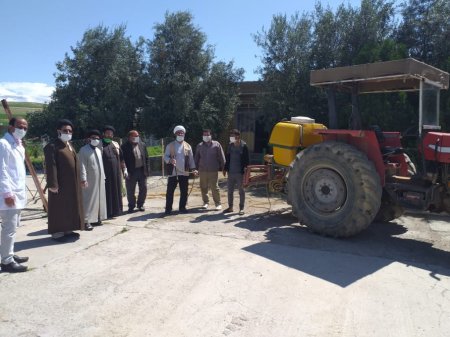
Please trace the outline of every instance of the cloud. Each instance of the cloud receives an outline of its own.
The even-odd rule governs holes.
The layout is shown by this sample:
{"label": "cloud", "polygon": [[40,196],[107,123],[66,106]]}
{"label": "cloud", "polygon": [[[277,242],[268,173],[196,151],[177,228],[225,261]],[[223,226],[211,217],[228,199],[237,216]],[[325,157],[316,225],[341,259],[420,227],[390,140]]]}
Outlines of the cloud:
{"label": "cloud", "polygon": [[20,82],[0,82],[0,99],[7,99],[8,101],[21,102],[30,102],[41,103],[50,102],[50,97],[54,90],[54,88],[44,83]]}

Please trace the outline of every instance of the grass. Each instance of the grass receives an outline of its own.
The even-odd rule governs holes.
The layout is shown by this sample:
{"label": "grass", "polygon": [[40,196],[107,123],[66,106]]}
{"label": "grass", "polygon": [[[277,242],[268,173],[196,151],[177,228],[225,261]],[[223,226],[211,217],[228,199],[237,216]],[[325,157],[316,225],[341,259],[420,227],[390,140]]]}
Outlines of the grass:
{"label": "grass", "polygon": [[148,146],[147,149],[148,155],[151,156],[159,156],[163,155],[163,151],[161,147],[162,146]]}
{"label": "grass", "polygon": [[[29,113],[37,112],[42,111],[44,104],[40,103],[20,102],[8,102],[8,105],[10,109],[13,116],[18,117],[24,117]],[[7,125],[9,120],[6,114],[6,110],[5,112],[2,105],[0,112],[0,126],[3,125]]]}

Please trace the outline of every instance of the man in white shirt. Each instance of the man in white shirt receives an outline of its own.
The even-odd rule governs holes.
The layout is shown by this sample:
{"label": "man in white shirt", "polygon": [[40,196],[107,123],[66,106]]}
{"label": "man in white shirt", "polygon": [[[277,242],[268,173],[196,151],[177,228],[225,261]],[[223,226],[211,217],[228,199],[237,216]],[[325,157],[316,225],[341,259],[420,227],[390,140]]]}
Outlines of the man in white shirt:
{"label": "man in white shirt", "polygon": [[25,136],[28,126],[27,120],[21,118],[12,118],[9,123],[8,131],[0,141],[0,216],[2,221],[1,228],[1,243],[0,247],[1,263],[2,272],[25,272],[28,268],[20,264],[29,260],[28,257],[20,257],[14,254],[14,245],[16,230],[20,223],[20,216],[21,210],[25,207],[27,199],[26,192],[26,173],[24,161],[25,159],[25,151],[21,139]]}

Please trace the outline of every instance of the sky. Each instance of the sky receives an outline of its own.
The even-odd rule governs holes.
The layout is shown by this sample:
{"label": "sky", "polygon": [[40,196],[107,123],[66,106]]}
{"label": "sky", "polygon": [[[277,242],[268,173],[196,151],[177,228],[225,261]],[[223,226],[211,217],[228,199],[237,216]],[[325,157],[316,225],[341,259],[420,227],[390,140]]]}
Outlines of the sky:
{"label": "sky", "polygon": [[[316,0],[167,0],[163,1],[145,0],[0,0],[2,18],[0,22],[2,35],[0,47],[0,99],[6,99],[10,101],[49,102],[55,83],[56,63],[63,60],[66,53],[72,56],[71,48],[81,41],[85,31],[101,25],[111,28],[124,24],[129,37],[135,42],[140,35],[147,39],[154,39],[154,24],[163,23],[165,12],[189,11],[193,16],[193,23],[207,36],[207,43],[215,47],[215,61],[234,61],[235,67],[245,68],[245,81],[258,80],[258,75],[254,72],[260,64],[261,51],[254,41],[253,35],[269,27],[273,16],[279,14],[293,15],[297,13],[313,11]],[[357,7],[361,0],[320,0],[324,6],[330,5],[334,9],[342,3]]]}

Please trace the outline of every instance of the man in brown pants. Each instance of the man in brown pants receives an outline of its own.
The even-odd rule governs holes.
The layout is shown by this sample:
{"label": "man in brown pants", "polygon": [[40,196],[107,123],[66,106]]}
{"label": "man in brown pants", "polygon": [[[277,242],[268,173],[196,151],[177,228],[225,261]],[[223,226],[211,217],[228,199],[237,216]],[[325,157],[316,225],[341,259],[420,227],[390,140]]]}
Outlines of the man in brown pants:
{"label": "man in brown pants", "polygon": [[225,156],[222,148],[219,142],[212,140],[211,131],[212,130],[206,129],[203,132],[203,141],[197,145],[195,155],[195,163],[197,168],[198,168],[200,180],[200,186],[203,203],[204,203],[203,208],[206,209],[209,207],[209,202],[208,189],[211,189],[213,200],[215,204],[215,210],[222,210],[218,181],[218,172],[224,170],[225,160]]}

